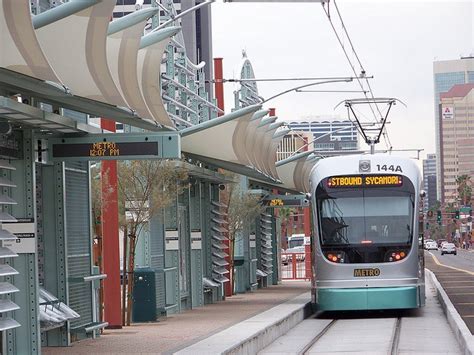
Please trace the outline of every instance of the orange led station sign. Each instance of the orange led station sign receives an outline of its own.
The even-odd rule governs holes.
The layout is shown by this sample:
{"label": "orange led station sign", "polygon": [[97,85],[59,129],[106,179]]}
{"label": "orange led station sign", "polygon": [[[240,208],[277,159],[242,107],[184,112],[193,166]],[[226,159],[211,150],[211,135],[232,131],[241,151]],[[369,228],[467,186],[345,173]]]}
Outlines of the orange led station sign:
{"label": "orange led station sign", "polygon": [[355,175],[351,176],[339,176],[329,177],[327,180],[327,185],[329,188],[360,187],[386,187],[393,186],[397,187],[402,186],[403,182],[403,178],[399,175]]}

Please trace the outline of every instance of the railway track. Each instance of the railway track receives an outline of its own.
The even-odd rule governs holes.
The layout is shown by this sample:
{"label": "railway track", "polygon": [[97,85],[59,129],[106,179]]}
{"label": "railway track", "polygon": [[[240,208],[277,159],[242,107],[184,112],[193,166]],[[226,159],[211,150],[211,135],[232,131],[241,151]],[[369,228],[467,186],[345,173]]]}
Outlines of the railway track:
{"label": "railway track", "polygon": [[444,314],[435,296],[434,290],[427,284],[427,294],[426,305],[423,309],[399,311],[343,312],[325,312],[312,316],[302,322],[261,351],[259,355],[282,354],[308,355],[315,354],[339,354],[343,353],[360,354],[389,354],[393,355],[412,354],[432,354],[436,353],[451,354],[459,354],[460,350],[453,333],[446,321]]}

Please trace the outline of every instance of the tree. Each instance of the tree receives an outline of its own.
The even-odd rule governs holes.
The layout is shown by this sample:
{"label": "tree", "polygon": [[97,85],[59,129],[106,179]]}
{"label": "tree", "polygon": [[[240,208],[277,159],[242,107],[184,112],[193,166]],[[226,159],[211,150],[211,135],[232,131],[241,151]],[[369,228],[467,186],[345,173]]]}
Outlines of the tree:
{"label": "tree", "polygon": [[[118,165],[118,189],[119,223],[121,228],[124,232],[124,252],[128,249],[128,271],[124,266],[124,300],[127,299],[127,323],[129,326],[131,313],[135,258],[135,250],[142,228],[149,223],[150,218],[172,204],[187,186],[188,175],[184,168],[179,167],[179,163],[162,160],[141,160],[137,161],[121,161]],[[95,183],[93,178],[92,190],[93,202],[92,202],[94,218],[97,218],[102,202],[108,199],[101,194],[100,184]],[[126,266],[127,257],[124,253],[124,265]]]}
{"label": "tree", "polygon": [[464,174],[457,177],[456,180],[458,196],[459,201],[465,206],[470,205],[471,201],[472,193],[472,186],[471,177],[468,175]]}
{"label": "tree", "polygon": [[229,236],[229,263],[231,284],[233,290],[234,281],[235,277],[233,272],[235,256],[235,243],[237,238],[244,230],[246,226],[250,225],[259,215],[265,211],[266,207],[262,205],[260,196],[254,195],[247,191],[243,191],[235,184],[230,184],[228,187],[227,192],[223,197],[223,201],[227,206],[228,238]]}
{"label": "tree", "polygon": [[291,218],[293,213],[292,209],[287,207],[283,207],[278,209],[278,214],[281,219],[282,241],[282,246],[283,250],[288,248],[287,242],[288,232],[287,227],[288,229],[288,224]]}

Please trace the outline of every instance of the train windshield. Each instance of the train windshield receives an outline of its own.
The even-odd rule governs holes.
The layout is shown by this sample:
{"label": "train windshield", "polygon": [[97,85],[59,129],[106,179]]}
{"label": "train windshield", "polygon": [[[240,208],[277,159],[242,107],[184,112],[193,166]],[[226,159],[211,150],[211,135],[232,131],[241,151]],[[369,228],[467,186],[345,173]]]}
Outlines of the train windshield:
{"label": "train windshield", "polygon": [[415,203],[415,196],[412,184],[406,178],[403,186],[389,187],[371,187],[341,188],[328,187],[327,181],[323,181],[318,187],[316,194],[318,211],[320,241],[323,251],[343,252],[345,256],[344,262],[388,262],[392,251],[408,253],[413,241],[413,218]]}

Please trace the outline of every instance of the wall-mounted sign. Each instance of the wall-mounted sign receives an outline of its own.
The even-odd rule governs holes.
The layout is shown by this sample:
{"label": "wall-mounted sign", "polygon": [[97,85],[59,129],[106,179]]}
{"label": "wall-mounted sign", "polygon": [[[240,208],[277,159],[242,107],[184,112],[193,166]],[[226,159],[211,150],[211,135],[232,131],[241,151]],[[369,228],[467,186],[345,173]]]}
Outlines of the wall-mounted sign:
{"label": "wall-mounted sign", "polygon": [[270,202],[269,206],[271,207],[280,206],[284,206],[284,204],[283,200],[279,199],[274,199],[270,200]]}
{"label": "wall-mounted sign", "polygon": [[49,146],[52,160],[119,160],[158,159],[163,158],[168,159],[180,158],[181,154],[180,143],[180,137],[178,132],[152,132],[148,133],[139,133],[99,134],[82,137],[66,138],[55,138],[49,139]]}
{"label": "wall-mounted sign", "polygon": [[22,131],[13,131],[11,134],[7,135],[0,134],[0,156],[2,157],[16,159],[22,159]]}
{"label": "wall-mounted sign", "polygon": [[18,238],[14,240],[3,241],[3,246],[8,248],[16,253],[36,253],[36,237],[35,224],[33,218],[17,218],[16,222],[2,222],[2,228],[8,231],[16,236]]}
{"label": "wall-mounted sign", "polygon": [[119,143],[110,141],[112,142],[105,142],[78,144],[53,144],[53,158],[87,157],[97,159],[108,157],[112,157],[116,158],[141,155],[148,156],[159,156],[159,151],[158,144],[154,142]]}
{"label": "wall-mounted sign", "polygon": [[309,206],[309,200],[303,195],[278,195],[268,195],[264,198],[263,202],[265,206],[275,208],[283,207],[287,206],[298,207],[305,207]]}
{"label": "wall-mounted sign", "polygon": [[454,107],[450,106],[447,106],[442,108],[442,118],[445,119],[453,119],[454,117]]}

